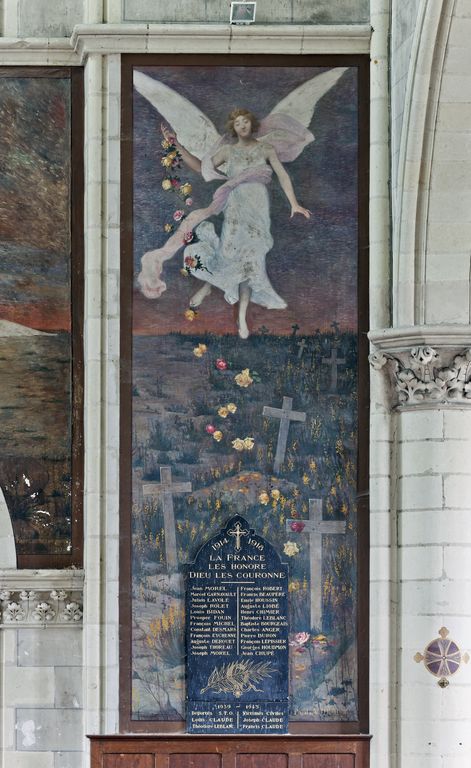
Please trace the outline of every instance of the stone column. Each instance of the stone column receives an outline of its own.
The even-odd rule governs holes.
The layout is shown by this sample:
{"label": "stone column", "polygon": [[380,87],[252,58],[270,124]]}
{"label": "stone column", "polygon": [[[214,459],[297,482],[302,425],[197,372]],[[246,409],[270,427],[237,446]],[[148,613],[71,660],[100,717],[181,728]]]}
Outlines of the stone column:
{"label": "stone column", "polygon": [[395,489],[391,496],[391,508],[384,517],[383,538],[376,529],[372,551],[373,562],[384,562],[385,574],[391,559],[395,560],[397,615],[391,614],[390,635],[392,648],[398,649],[392,659],[397,685],[397,759],[391,754],[391,764],[401,768],[466,768],[471,752],[471,669],[467,665],[471,633],[471,348],[462,345],[468,329],[454,329],[454,346],[450,328],[429,328],[428,337],[434,345],[421,346],[426,329],[370,334],[378,350],[371,357],[373,368],[387,374],[383,384],[393,415],[392,439],[384,454],[385,466],[391,463]]}

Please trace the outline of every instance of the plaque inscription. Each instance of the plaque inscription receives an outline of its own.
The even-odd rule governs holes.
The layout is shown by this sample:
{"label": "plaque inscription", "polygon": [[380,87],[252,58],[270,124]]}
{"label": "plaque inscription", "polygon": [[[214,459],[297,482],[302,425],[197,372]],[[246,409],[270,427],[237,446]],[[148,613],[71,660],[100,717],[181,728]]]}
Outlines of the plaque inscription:
{"label": "plaque inscription", "polygon": [[187,708],[187,730],[192,733],[286,733],[288,725],[288,568],[268,541],[253,531],[242,517],[234,516],[220,533],[206,542],[199,551],[194,563],[185,566],[186,580]]}

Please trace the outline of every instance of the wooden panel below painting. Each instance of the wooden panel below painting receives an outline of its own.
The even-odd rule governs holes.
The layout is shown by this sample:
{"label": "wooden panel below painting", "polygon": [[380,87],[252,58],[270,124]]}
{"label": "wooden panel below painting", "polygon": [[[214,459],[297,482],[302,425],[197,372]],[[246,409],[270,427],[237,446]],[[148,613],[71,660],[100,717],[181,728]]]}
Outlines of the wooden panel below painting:
{"label": "wooden panel below painting", "polygon": [[331,737],[244,737],[237,736],[221,737],[158,736],[152,737],[130,736],[91,736],[91,768],[369,768],[369,735]]}

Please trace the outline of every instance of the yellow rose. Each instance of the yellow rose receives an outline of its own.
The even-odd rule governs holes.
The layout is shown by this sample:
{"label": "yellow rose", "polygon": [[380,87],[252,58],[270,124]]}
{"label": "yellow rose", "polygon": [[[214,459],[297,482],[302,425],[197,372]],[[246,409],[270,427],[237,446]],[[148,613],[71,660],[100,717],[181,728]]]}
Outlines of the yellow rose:
{"label": "yellow rose", "polygon": [[207,346],[204,344],[199,343],[198,346],[193,349],[193,353],[196,357],[200,358],[205,354],[207,350]]}
{"label": "yellow rose", "polygon": [[241,438],[236,438],[236,439],[232,441],[232,445],[235,450],[239,451],[243,451],[245,448],[244,442]]}
{"label": "yellow rose", "polygon": [[230,403],[226,406],[229,413],[233,414],[237,411],[237,407],[234,403]]}
{"label": "yellow rose", "polygon": [[176,151],[173,151],[166,156],[171,160],[175,159],[176,155],[177,155]]}
{"label": "yellow rose", "polygon": [[300,550],[298,546],[298,545],[294,542],[289,541],[284,544],[283,550],[285,554],[290,557],[291,557],[299,553]]}
{"label": "yellow rose", "polygon": [[253,379],[250,376],[250,372],[248,368],[247,369],[243,369],[241,373],[240,373],[235,376],[235,380],[238,386],[245,388],[249,387],[253,383]]}
{"label": "yellow rose", "polygon": [[167,224],[164,225],[164,231],[167,232],[167,233],[172,231],[173,229],[172,225],[167,223]]}
{"label": "yellow rose", "polygon": [[164,179],[162,182],[162,187],[164,190],[168,190],[172,188],[172,185],[170,179]]}
{"label": "yellow rose", "polygon": [[183,267],[180,271],[180,274],[185,277],[187,277],[189,276],[187,270],[184,268]]}
{"label": "yellow rose", "polygon": [[186,182],[180,186],[180,190],[182,194],[186,196],[191,194],[192,190],[192,186],[190,183]]}
{"label": "yellow rose", "polygon": [[172,163],[172,158],[168,156],[161,158],[161,164],[165,167],[171,167]]}
{"label": "yellow rose", "polygon": [[244,446],[246,450],[252,450],[254,446],[254,438],[250,437],[246,437],[244,440]]}
{"label": "yellow rose", "polygon": [[222,417],[223,418],[227,418],[227,417],[229,414],[227,407],[223,406],[221,406],[218,410],[218,415]]}
{"label": "yellow rose", "polygon": [[220,442],[223,438],[223,433],[220,431],[218,430],[213,433],[213,438],[218,442]]}
{"label": "yellow rose", "polygon": [[187,309],[184,314],[185,317],[188,321],[193,322],[196,317],[196,313],[195,311],[191,309]]}
{"label": "yellow rose", "polygon": [[259,502],[264,505],[267,505],[269,501],[269,496],[267,492],[265,491],[264,491],[259,494]]}
{"label": "yellow rose", "polygon": [[161,141],[161,146],[165,149],[169,148],[171,146],[170,142],[166,139],[165,139]]}
{"label": "yellow rose", "polygon": [[271,493],[271,497],[275,500],[278,501],[280,498],[280,491],[277,489],[272,489]]}

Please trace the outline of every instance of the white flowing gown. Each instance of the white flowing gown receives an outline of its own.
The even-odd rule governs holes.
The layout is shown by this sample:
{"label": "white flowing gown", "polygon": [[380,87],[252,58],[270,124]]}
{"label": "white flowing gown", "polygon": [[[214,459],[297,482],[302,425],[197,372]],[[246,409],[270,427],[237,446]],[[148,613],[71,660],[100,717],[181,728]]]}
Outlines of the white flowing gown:
{"label": "white flowing gown", "polygon": [[[220,239],[216,234],[213,223],[206,221],[202,222],[195,231],[199,241],[186,247],[184,251],[184,258],[198,256],[206,270],[191,270],[192,275],[221,289],[228,303],[235,304],[239,299],[239,284],[246,282],[251,289],[251,301],[270,309],[284,309],[288,305],[276,292],[267,276],[265,259],[273,244],[270,228],[270,212],[268,192],[265,184],[258,182],[247,182],[237,186],[231,191],[223,212],[224,218]],[[233,145],[231,149],[225,171],[228,178],[234,178],[245,170],[259,166],[266,167],[265,152],[263,146],[256,144],[248,147]]]}

